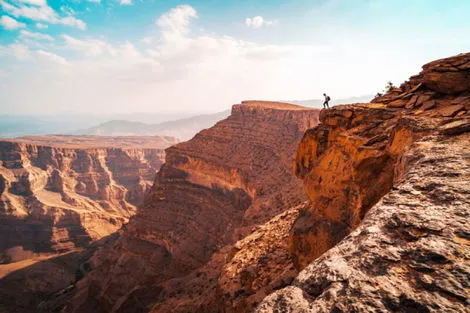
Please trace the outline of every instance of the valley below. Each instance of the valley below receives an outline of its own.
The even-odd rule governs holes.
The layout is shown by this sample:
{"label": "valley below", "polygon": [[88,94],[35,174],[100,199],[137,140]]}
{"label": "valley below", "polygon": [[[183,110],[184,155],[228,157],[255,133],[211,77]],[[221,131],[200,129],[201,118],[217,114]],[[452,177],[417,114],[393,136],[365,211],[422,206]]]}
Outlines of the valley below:
{"label": "valley below", "polygon": [[0,262],[2,306],[17,302],[17,294],[23,294],[20,306],[34,311],[36,305],[47,295],[63,289],[76,279],[81,259],[93,245],[98,245],[115,232],[135,213],[136,207],[141,203],[164,159],[164,149],[178,141],[170,137],[132,137],[52,136],[34,136],[0,140]]}

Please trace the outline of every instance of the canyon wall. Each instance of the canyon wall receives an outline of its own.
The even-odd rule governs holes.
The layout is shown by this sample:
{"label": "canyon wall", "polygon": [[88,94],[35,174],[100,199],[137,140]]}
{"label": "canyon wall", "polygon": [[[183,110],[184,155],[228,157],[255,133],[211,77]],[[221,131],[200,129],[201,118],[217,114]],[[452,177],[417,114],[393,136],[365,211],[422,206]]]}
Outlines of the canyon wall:
{"label": "canyon wall", "polygon": [[[177,142],[172,138],[154,137],[114,138],[59,136],[43,136],[0,141],[0,251],[3,263],[20,260],[31,256],[35,253],[54,253],[68,251],[84,246],[117,230],[135,213],[135,207],[142,203],[143,199],[164,159],[164,149]],[[110,141],[114,147],[109,147]]]}
{"label": "canyon wall", "polygon": [[306,132],[297,151],[295,172],[303,181],[310,202],[299,214],[290,231],[289,249],[297,269],[302,270],[289,286],[271,294],[258,306],[257,313],[296,312],[467,312],[470,271],[468,266],[470,247],[468,218],[470,214],[470,203],[468,182],[470,177],[470,53],[428,63],[423,67],[423,71],[400,86],[366,104],[340,106],[322,111],[319,126]]}
{"label": "canyon wall", "polygon": [[258,225],[266,223],[287,209],[303,203],[306,199],[300,182],[293,174],[292,167],[297,145],[305,130],[317,125],[319,111],[298,106],[274,102],[246,101],[239,105],[234,105],[230,116],[209,129],[202,131],[191,140],[174,146],[166,150],[166,161],[144,203],[122,231],[120,238],[112,248],[101,251],[89,261],[93,269],[83,280],[79,280],[73,301],[63,312],[147,312],[153,308],[153,312],[204,312],[216,309],[215,291],[218,277],[226,260],[233,252],[231,246],[234,242],[247,236]]}

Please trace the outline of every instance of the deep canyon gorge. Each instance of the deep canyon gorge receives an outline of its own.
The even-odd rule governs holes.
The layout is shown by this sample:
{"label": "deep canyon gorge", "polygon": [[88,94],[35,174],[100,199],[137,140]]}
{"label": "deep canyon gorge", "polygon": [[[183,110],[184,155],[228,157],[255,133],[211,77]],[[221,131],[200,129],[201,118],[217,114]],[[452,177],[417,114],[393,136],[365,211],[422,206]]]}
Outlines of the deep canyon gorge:
{"label": "deep canyon gorge", "polygon": [[[134,146],[74,147],[14,140],[0,142],[1,262],[13,264],[35,253],[62,253],[57,256],[12,272],[0,279],[0,295],[8,300],[0,305],[0,312],[125,313],[198,312],[202,313],[419,312],[466,312],[470,282],[470,230],[468,221],[470,210],[470,52],[425,64],[421,73],[367,103],[351,104],[320,110],[284,103],[264,101],[247,101],[234,105],[230,116],[185,142],[178,143],[169,137],[157,137]],[[60,272],[64,273],[51,278],[43,284],[38,282],[47,272]],[[26,300],[16,300],[22,293]]]}

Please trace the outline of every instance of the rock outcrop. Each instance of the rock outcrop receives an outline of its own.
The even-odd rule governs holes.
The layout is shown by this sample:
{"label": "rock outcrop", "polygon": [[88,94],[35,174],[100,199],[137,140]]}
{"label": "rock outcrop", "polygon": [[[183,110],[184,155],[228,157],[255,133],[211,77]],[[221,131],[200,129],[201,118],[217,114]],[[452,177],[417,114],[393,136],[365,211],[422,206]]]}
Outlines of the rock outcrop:
{"label": "rock outcrop", "polygon": [[[119,239],[112,249],[104,250],[90,260],[92,271],[82,280],[78,282],[74,300],[63,312],[147,312],[153,308],[153,312],[217,312],[216,288],[226,289],[227,296],[221,300],[221,304],[232,301],[228,296],[233,289],[229,284],[230,277],[218,287],[218,278],[222,271],[231,273],[234,269],[229,265],[224,268],[227,259],[235,253],[230,245],[251,233],[256,226],[265,223],[281,214],[277,220],[287,219],[280,229],[286,232],[296,212],[282,213],[287,209],[303,203],[306,199],[299,180],[293,176],[292,163],[298,143],[305,130],[317,125],[319,111],[293,105],[271,102],[248,101],[233,107],[231,115],[211,128],[201,132],[191,140],[174,146],[166,150],[166,161],[158,174],[154,185],[142,206],[122,231]],[[283,242],[276,243],[287,253],[287,236]],[[266,246],[258,258],[269,254],[270,250]],[[246,239],[248,246],[255,246],[252,236]],[[292,280],[292,270],[278,268],[279,273],[287,271]],[[260,293],[256,298],[258,303],[264,295]],[[274,232],[268,236],[275,242]],[[269,256],[264,260],[270,263]]]}
{"label": "rock outcrop", "polygon": [[[67,251],[84,246],[119,229],[135,211],[135,206],[142,203],[145,194],[152,184],[156,173],[164,160],[164,149],[176,142],[171,138],[155,137],[115,138],[59,136],[43,136],[0,141],[0,251],[3,263],[19,260],[32,253],[54,253]],[[110,142],[114,147],[109,147]]]}
{"label": "rock outcrop", "polygon": [[336,107],[322,112],[319,126],[307,131],[299,146],[296,161],[296,172],[303,182],[310,203],[299,215],[290,231],[289,248],[298,269],[303,269],[290,286],[271,294],[258,306],[257,313],[295,312],[467,312],[470,272],[468,265],[470,248],[468,218],[470,214],[470,203],[468,182],[470,177],[470,112],[470,53],[425,64],[421,73],[383,96],[374,99],[372,103]]}

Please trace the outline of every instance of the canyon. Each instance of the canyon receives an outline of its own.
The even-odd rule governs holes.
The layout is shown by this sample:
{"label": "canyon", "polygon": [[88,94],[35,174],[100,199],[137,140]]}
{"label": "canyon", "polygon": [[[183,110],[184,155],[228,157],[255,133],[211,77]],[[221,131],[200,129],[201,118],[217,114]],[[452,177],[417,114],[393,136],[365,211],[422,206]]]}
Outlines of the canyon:
{"label": "canyon", "polygon": [[[2,303],[11,302],[15,303],[15,292],[23,294],[24,302],[37,297],[37,293],[52,293],[65,287],[75,279],[75,272],[85,249],[96,242],[114,233],[135,213],[136,207],[142,202],[147,191],[152,185],[156,172],[164,161],[164,149],[177,142],[173,137],[129,137],[57,136],[49,135],[0,140],[0,264],[2,280],[0,294],[4,300]],[[26,274],[13,273],[26,267]],[[46,262],[55,257],[63,261]],[[45,263],[52,264],[49,269]],[[26,285],[24,279],[29,279]]]}
{"label": "canyon", "polygon": [[16,258],[8,251],[19,250],[35,252],[62,252],[81,246],[115,232],[135,211],[135,206],[141,203],[148,188],[152,185],[155,174],[163,162],[165,148],[176,142],[173,138],[155,137],[114,137],[37,136],[0,141],[0,206],[1,212],[0,251],[7,254],[3,258]]}
{"label": "canyon", "polygon": [[[148,197],[112,247],[103,250],[91,258],[91,272],[77,283],[72,299],[62,312],[260,312],[354,312],[367,311],[390,312],[464,312],[468,291],[468,239],[469,191],[466,185],[469,177],[468,146],[470,91],[469,86],[470,53],[426,64],[422,73],[368,103],[339,106],[313,113],[292,106],[253,101],[234,106],[230,117],[198,135],[193,140],[168,148],[166,160]],[[272,119],[282,120],[275,130],[265,124]],[[295,181],[292,172],[301,180]]]}
{"label": "canyon", "polygon": [[[231,115],[211,128],[202,131],[191,140],[166,149],[166,160],[158,174],[155,183],[144,203],[121,232],[119,240],[110,249],[104,249],[90,260],[91,272],[82,280],[78,282],[74,298],[65,311],[72,312],[138,312],[148,310],[156,298],[161,307],[154,310],[165,312],[164,306],[172,306],[171,302],[185,299],[190,309],[195,309],[193,300],[197,295],[196,286],[204,290],[214,281],[204,276],[216,277],[221,270],[222,261],[227,257],[233,243],[247,236],[253,228],[268,221],[288,208],[299,205],[306,200],[300,181],[292,174],[293,160],[298,143],[305,131],[318,123],[319,110],[281,103],[258,101],[247,101],[233,106]],[[212,305],[214,293],[208,293],[207,298],[199,297],[200,305]]]}
{"label": "canyon", "polygon": [[[19,193],[24,197],[38,188],[57,193],[60,201],[67,203],[71,185],[76,194],[109,202],[113,210],[84,208],[96,220],[121,217],[104,237],[78,256],[72,248],[80,246],[82,229],[93,229],[93,225],[82,223],[81,232],[67,231],[46,248],[58,251],[70,251],[60,257],[75,259],[80,275],[63,276],[70,281],[67,287],[35,304],[40,312],[134,313],[191,312],[214,313],[413,312],[466,312],[470,282],[470,243],[469,239],[470,191],[470,52],[425,64],[421,73],[369,102],[337,106],[322,111],[290,104],[265,101],[246,101],[233,106],[230,116],[186,142],[178,143],[166,148],[162,165],[163,149],[159,153],[159,162],[151,163],[160,168],[155,178],[133,162],[121,162],[115,167],[89,154],[88,163],[62,162],[64,152],[42,152],[26,143],[2,143],[16,146],[2,156],[4,171],[21,168],[16,176],[28,181],[20,192],[9,175],[3,174],[1,191],[4,211],[11,211]],[[75,168],[107,168],[114,179],[100,175],[83,176]],[[53,174],[58,167],[76,170],[71,184],[64,172]],[[132,154],[147,165],[154,159],[141,152]],[[129,185],[130,173],[137,170],[141,175]],[[33,171],[32,167],[46,170],[47,175],[42,176]],[[106,160],[113,160],[115,153],[108,150]],[[113,168],[121,172],[121,179],[114,178]],[[28,155],[26,162],[18,161],[17,155]],[[47,272],[48,262],[38,272]],[[132,164],[128,172],[122,164]],[[35,240],[23,234],[26,242]],[[26,169],[30,174],[20,175]]]}

